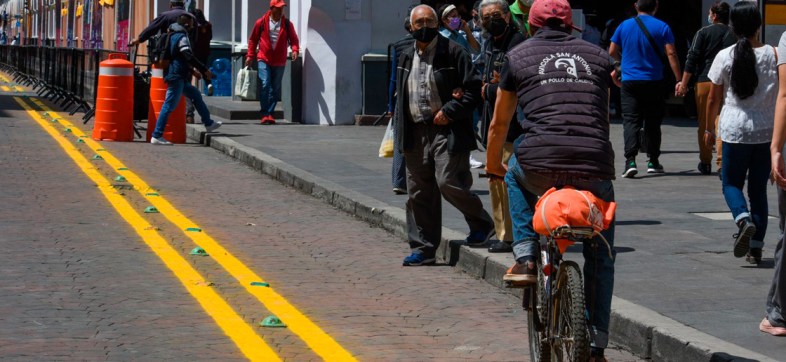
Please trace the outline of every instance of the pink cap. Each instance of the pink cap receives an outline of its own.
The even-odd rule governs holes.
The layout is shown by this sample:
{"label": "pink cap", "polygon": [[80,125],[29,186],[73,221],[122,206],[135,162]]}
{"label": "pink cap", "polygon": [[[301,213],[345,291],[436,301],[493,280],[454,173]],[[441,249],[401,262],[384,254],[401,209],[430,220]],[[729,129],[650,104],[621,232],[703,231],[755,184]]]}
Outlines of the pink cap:
{"label": "pink cap", "polygon": [[567,26],[573,27],[575,30],[580,30],[573,25],[572,14],[572,10],[568,1],[566,0],[536,0],[533,4],[529,12],[529,24],[536,27],[542,27],[546,24],[547,20],[554,18],[559,19]]}

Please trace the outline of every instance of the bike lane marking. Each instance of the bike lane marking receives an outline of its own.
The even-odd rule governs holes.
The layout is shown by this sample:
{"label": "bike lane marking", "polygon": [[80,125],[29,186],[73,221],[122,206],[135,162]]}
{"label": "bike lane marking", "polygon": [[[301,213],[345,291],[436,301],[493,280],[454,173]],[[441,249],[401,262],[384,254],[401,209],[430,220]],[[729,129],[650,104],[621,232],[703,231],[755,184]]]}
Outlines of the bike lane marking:
{"label": "bike lane marking", "polygon": [[[354,357],[335,340],[272,288],[261,288],[250,284],[256,282],[264,282],[264,280],[221,245],[195,223],[186,217],[160,194],[150,195],[151,187],[110,153],[104,150],[100,144],[88,137],[78,128],[52,110],[38,99],[30,97],[30,101],[34,103],[67,129],[77,138],[81,138],[88,147],[103,157],[104,161],[120,174],[154,207],[198,246],[202,248],[220,265],[266,308],[285,323],[290,331],[297,335],[312,351],[326,361],[355,361]],[[200,230],[200,232],[189,232],[194,229]]]}
{"label": "bike lane marking", "polygon": [[204,310],[232,340],[248,359],[256,361],[280,361],[279,357],[255,331],[234,310],[184,258],[158,233],[156,229],[141,216],[115,189],[111,182],[100,173],[73,145],[68,138],[40,116],[33,108],[19,97],[14,97],[15,101],[60,145],[65,152],[97,187],[121,217],[128,223],[147,245],[164,263],[173,273],[192,296],[197,300]]}

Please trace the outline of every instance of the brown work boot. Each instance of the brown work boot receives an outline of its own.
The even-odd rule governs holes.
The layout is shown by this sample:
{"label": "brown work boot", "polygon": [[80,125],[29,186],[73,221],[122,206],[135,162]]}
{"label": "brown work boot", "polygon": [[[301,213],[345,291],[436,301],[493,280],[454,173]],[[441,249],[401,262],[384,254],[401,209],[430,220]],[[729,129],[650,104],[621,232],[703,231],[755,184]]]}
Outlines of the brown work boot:
{"label": "brown work boot", "polygon": [[503,280],[508,287],[522,287],[531,285],[537,283],[537,271],[535,268],[535,263],[532,261],[526,261],[523,263],[516,262],[513,266],[509,268],[503,278]]}

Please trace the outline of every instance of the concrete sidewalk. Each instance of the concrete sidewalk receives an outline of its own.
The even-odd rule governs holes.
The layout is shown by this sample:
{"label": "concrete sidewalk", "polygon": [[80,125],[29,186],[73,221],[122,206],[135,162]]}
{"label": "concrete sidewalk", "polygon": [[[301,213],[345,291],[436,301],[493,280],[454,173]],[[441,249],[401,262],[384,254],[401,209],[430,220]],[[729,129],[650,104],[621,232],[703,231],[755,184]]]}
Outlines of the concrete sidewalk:
{"label": "concrete sidewalk", "polygon": [[[663,126],[664,153],[661,159],[667,174],[646,175],[646,158],[638,158],[641,178],[615,180],[616,197],[618,203],[616,248],[618,252],[612,323],[612,341],[643,357],[659,360],[732,360],[738,357],[756,360],[786,360],[786,339],[769,336],[758,331],[758,324],[764,316],[764,301],[773,273],[772,255],[778,234],[777,219],[771,219],[762,265],[756,267],[732,256],[732,235],[736,229],[723,199],[717,174],[702,176],[696,170],[698,159],[695,119],[668,119]],[[377,158],[377,151],[385,128],[349,126],[325,127],[283,123],[273,126],[261,126],[255,121],[226,120],[219,133],[206,138],[201,125],[189,125],[189,138],[207,144],[248,165],[371,223],[385,228],[403,237],[405,196],[395,196],[391,189],[390,160]],[[444,239],[453,241],[443,250],[445,259],[455,261],[462,270],[501,287],[501,274],[513,262],[512,255],[489,254],[483,249],[471,249],[458,245],[468,230],[463,218],[446,202],[443,208]],[[622,164],[622,126],[617,121],[611,128],[619,168]],[[474,188],[489,209],[487,181],[476,177]],[[772,214],[778,209],[773,187],[769,192]],[[565,257],[581,262],[581,252],[575,248]],[[401,242],[401,259],[409,253],[407,245]],[[482,161],[486,156],[478,151],[474,156]]]}

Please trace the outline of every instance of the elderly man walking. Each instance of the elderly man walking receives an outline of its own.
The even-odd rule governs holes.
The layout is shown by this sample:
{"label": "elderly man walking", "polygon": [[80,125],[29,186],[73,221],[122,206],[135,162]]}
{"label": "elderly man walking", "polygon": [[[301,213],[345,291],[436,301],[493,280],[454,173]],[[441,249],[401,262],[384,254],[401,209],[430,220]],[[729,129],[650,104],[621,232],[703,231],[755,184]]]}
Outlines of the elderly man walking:
{"label": "elderly man walking", "polygon": [[406,207],[408,238],[412,253],[402,261],[404,266],[434,265],[436,252],[441,240],[441,196],[462,212],[471,229],[466,242],[471,246],[483,246],[493,232],[493,221],[484,209],[480,198],[469,190],[473,182],[468,163],[470,151],[477,149],[472,122],[472,111],[480,97],[480,76],[474,70],[469,54],[459,45],[439,36],[437,15],[433,8],[422,4],[411,11],[410,18],[415,44],[401,53],[398,58],[397,85],[398,96],[395,113],[396,141],[406,157],[408,200]]}
{"label": "elderly man walking", "polygon": [[287,4],[282,0],[270,0],[270,10],[256,21],[248,41],[248,49],[246,57],[246,66],[251,66],[254,61],[258,61],[258,74],[260,81],[258,91],[261,116],[261,124],[275,124],[273,113],[277,102],[281,100],[281,88],[287,57],[287,48],[291,46],[291,60],[296,60],[299,53],[299,41],[293,25],[283,14],[283,8]]}

